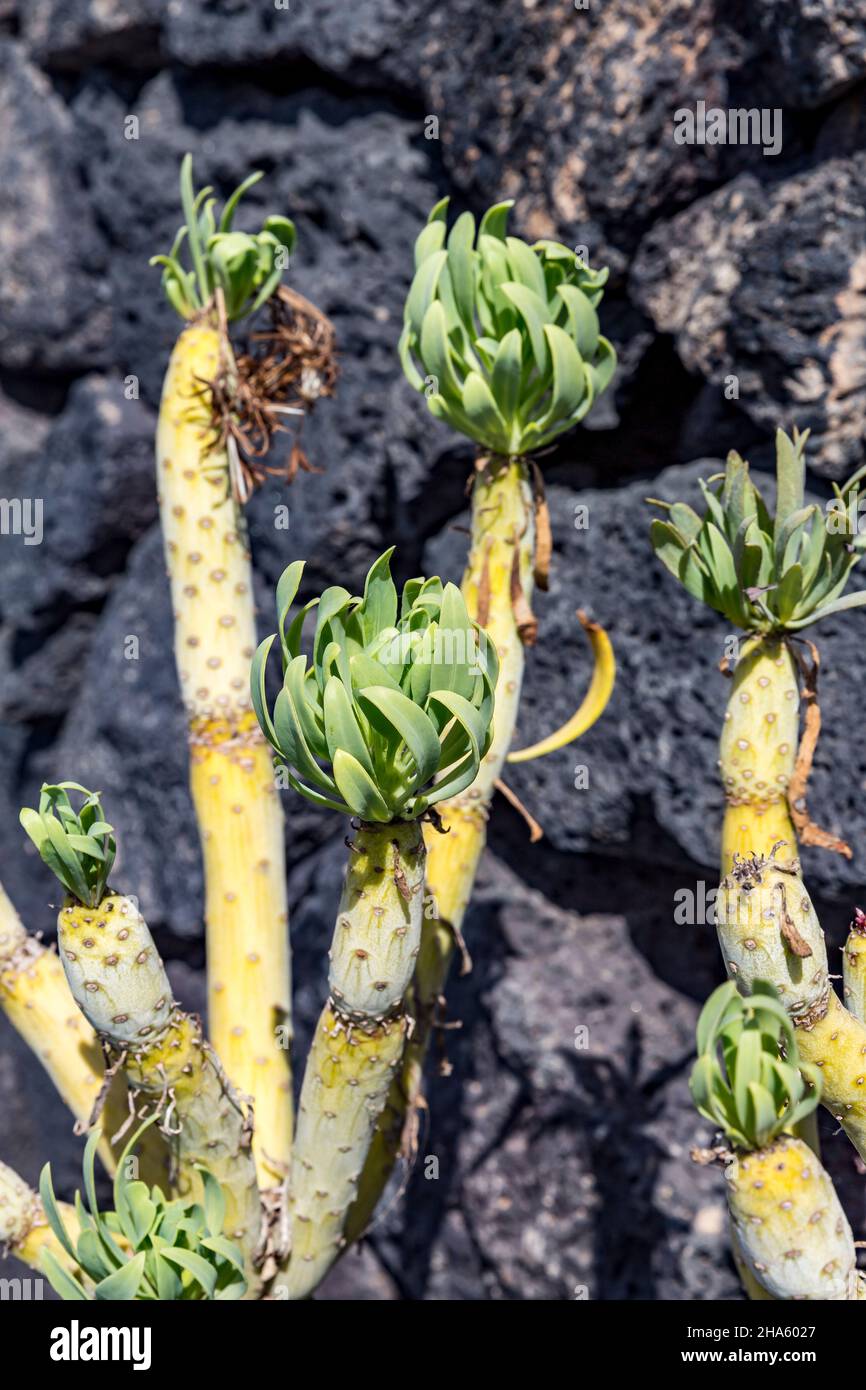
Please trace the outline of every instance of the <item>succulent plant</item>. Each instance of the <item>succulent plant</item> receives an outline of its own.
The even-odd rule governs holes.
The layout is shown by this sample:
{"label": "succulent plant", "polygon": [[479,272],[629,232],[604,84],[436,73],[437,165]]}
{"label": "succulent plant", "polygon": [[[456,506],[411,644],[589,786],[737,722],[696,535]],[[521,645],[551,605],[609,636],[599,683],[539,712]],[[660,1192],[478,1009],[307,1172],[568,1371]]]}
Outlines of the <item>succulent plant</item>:
{"label": "succulent plant", "polygon": [[[277,1187],[290,1161],[293,1120],[290,1050],[275,1041],[274,1018],[289,1026],[291,999],[283,815],[273,784],[271,753],[261,736],[249,700],[249,667],[256,640],[252,566],[242,505],[265,478],[279,472],[288,478],[306,461],[297,439],[276,466],[270,444],[292,416],[299,422],[313,397],[330,391],[332,330],[323,315],[282,281],[295,240],[295,226],[285,217],[267,217],[255,236],[234,230],[233,222],[240,200],[262,176],[254,172],[237,187],[219,216],[210,189],[194,190],[190,155],[182,161],[180,187],[184,221],[169,256],[157,256],[167,297],[184,321],[165,373],[156,438],[157,486],[166,563],[171,586],[176,668],[187,717],[190,783],[204,866],[209,1030],[211,1041],[239,1092],[253,1098],[256,1116],[255,1153],[262,1187]],[[265,306],[271,327],[257,319],[254,332],[235,334],[234,324]]]}
{"label": "succulent plant", "polygon": [[668,518],[651,522],[651,541],[657,556],[687,591],[746,632],[749,640],[740,646],[721,740],[720,767],[726,798],[722,867],[728,873],[735,856],[768,855],[776,841],[787,840],[793,853],[798,838],[851,855],[845,843],[810,823],[805,804],[806,766],[798,771],[799,689],[803,658],[789,640],[822,618],[866,603],[866,590],[843,593],[852,570],[859,560],[863,542],[859,534],[857,477],[840,489],[825,512],[817,503],[804,504],[806,433],[776,431],[776,497],[773,515],[750,477],[748,466],[736,452],[729,454],[724,474],[700,483],[707,506],[703,518],[686,503],[647,499],[667,511]]}
{"label": "succulent plant", "polygon": [[821,1102],[845,1130],[861,1157],[866,1161],[866,1105],[862,1061],[866,1053],[866,1026],[842,1005],[832,987],[825,938],[811,898],[802,879],[799,860],[779,861],[772,856],[736,859],[730,873],[722,880],[715,905],[716,927],[721,951],[731,982],[747,995],[769,980],[794,1025],[798,1055],[807,1064],[821,1069]]}
{"label": "succulent plant", "polygon": [[[492,799],[504,790],[505,761],[541,756],[576,738],[602,714],[614,684],[613,649],[600,629],[580,616],[593,648],[597,671],[579,712],[556,732],[514,755],[509,753],[517,721],[527,648],[537,640],[538,626],[532,607],[534,589],[546,589],[552,541],[541,473],[532,454],[582,420],[611,379],[617,362],[611,345],[600,333],[597,311],[608,271],[592,271],[576,253],[551,240],[531,245],[507,234],[508,200],[489,209],[476,232],[473,216],[464,213],[447,232],[448,199],[436,205],[415,244],[415,273],[405,306],[399,356],[410,385],[426,397],[430,412],[477,444],[471,487],[471,542],[461,587],[470,614],[482,624],[499,662],[494,736],[474,782],[440,803],[437,826],[425,826],[427,891],[437,910],[424,921],[412,990],[415,1025],[406,1045],[402,1068],[394,1080],[346,1227],[349,1240],[367,1228],[422,1099],[423,1070],[484,846]],[[542,832],[527,815],[533,840]]]}
{"label": "succulent plant", "polygon": [[688,592],[728,618],[733,625],[757,633],[796,632],[834,613],[866,602],[866,591],[842,595],[850,574],[860,557],[856,502],[857,479],[836,490],[834,502],[826,513],[815,503],[804,505],[805,449],[809,433],[795,431],[791,439],[780,428],[776,433],[776,502],[773,516],[750,476],[748,464],[735,452],[729,453],[724,474],[700,482],[707,509],[702,517],[685,503],[648,499],[668,512],[668,519],[652,521],[651,539],[656,555]]}
{"label": "succulent plant", "polygon": [[[283,762],[289,785],[319,805],[357,818],[329,959],[329,995],[313,1037],[301,1092],[292,1168],[292,1253],[283,1288],[290,1299],[306,1298],[345,1246],[346,1217],[410,1029],[406,1001],[420,947],[424,908],[425,842],[419,822],[437,802],[470,786],[490,745],[498,660],[456,586],[433,579],[409,579],[399,599],[390,571],[391,549],[371,565],[361,597],[335,585],[291,615],[305,566],[297,561],[284,571],[277,588],[278,631],[259,646],[251,670],[252,701],[263,732]],[[268,656],[278,636],[282,655],[283,684],[270,713],[265,687]],[[305,617],[318,609],[310,660],[300,650]]]}
{"label": "succulent plant", "polygon": [[698,1057],[691,1076],[691,1095],[700,1113],[719,1127],[734,1144],[743,1149],[763,1148],[785,1131],[790,1130],[817,1107],[821,1093],[821,1071],[800,1060],[794,1027],[772,984],[755,980],[751,994],[743,998],[732,981],[718,987],[704,1005],[697,1029]]}
{"label": "succulent plant", "polygon": [[[417,819],[439,800],[455,795],[470,785],[491,742],[494,695],[498,666],[495,650],[469,616],[459,588],[436,579],[411,579],[404,587],[400,604],[390,572],[391,549],[374,562],[366,578],[363,597],[353,597],[344,587],[331,587],[288,620],[303,574],[303,561],[289,565],[278,583],[277,600],[279,631],[260,645],[253,662],[251,680],[252,701],[262,730],[286,766],[289,785],[319,805],[375,823]],[[278,634],[282,651],[283,686],[270,713],[265,692],[266,663]],[[300,651],[302,628],[307,612],[318,607],[311,663]]]}
{"label": "succulent plant", "polygon": [[[253,1255],[258,1247],[262,1217],[245,1107],[204,1037],[200,1020],[175,1004],[166,969],[135,899],[114,892],[105,882],[114,854],[114,841],[97,796],[74,782],[44,787],[39,812],[22,812],[21,821],[38,845],[50,847],[42,856],[63,884],[73,889],[58,911],[58,952],[71,996],[97,1034],[107,1058],[124,1072],[131,1102],[159,1117],[164,1161],[170,1159],[173,1183],[182,1194],[197,1194],[201,1186],[200,1167],[204,1159],[228,1198],[230,1229],[243,1243],[248,1281],[253,1284]],[[80,820],[72,810],[66,789],[75,789],[84,799]],[[82,821],[90,833],[80,834]]]}
{"label": "succulent plant", "polygon": [[844,998],[846,1007],[851,1014],[862,1023],[866,1023],[866,914],[859,907],[855,907],[843,953]]}
{"label": "succulent plant", "polygon": [[76,1240],[69,1234],[54,1192],[49,1163],[42,1169],[39,1190],[44,1212],[52,1231],[78,1272],[72,1275],[49,1248],[42,1251],[42,1267],[54,1290],[65,1300],[155,1301],[234,1300],[246,1293],[243,1256],[238,1248],[222,1234],[226,1203],[220,1184],[204,1166],[198,1165],[203,1187],[203,1201],[167,1200],[160,1188],[132,1178],[130,1158],[146,1124],[132,1137],[122,1155],[114,1181],[114,1210],[100,1212],[96,1192],[94,1168],[100,1130],[90,1132],[83,1159],[83,1178],[86,1201],[77,1192],[74,1209],[80,1227]]}
{"label": "succulent plant", "polygon": [[771,982],[755,981],[750,996],[741,997],[732,981],[713,992],[702,1011],[697,1032],[698,1058],[691,1077],[691,1094],[700,1113],[720,1128],[736,1148],[732,1162],[729,1154],[725,1173],[735,1257],[750,1297],[790,1300],[854,1300],[861,1296],[852,1232],[830,1178],[818,1156],[798,1134],[797,1127],[812,1114],[822,1090],[822,1071],[801,1059],[795,1030]]}
{"label": "succulent plant", "polygon": [[[73,898],[87,907],[96,907],[105,894],[116,851],[113,827],[106,822],[100,801],[100,793],[91,792],[73,781],[42,785],[38,809],[23,808],[20,813],[20,822],[38,850],[42,858]],[[70,791],[81,794],[83,801],[76,812],[69,796]]]}
{"label": "succulent plant", "polygon": [[400,349],[402,365],[412,387],[425,394],[430,412],[496,455],[514,456],[537,450],[582,420],[611,378],[617,361],[611,344],[600,333],[596,312],[608,275],[607,269],[591,271],[574,251],[554,241],[541,240],[533,246],[506,233],[510,200],[489,208],[476,231],[473,215],[463,212],[446,235],[448,198],[436,204],[415,244],[415,274],[406,303]]}
{"label": "succulent plant", "polygon": [[[80,1125],[86,1125],[103,1085],[104,1067],[101,1050],[94,1031],[83,1016],[69,1010],[69,989],[59,955],[51,946],[28,933],[13,904],[0,883],[0,1009],[25,1044],[31,1049]],[[107,1142],[100,1155],[106,1167],[111,1168],[113,1157]],[[115,1114],[116,1122],[108,1121],[112,1133],[120,1126],[122,1115]],[[110,1108],[119,1092],[117,1087],[107,1100]]]}
{"label": "succulent plant", "polygon": [[[253,313],[270,298],[279,283],[296,240],[295,224],[283,216],[267,216],[259,233],[253,235],[233,230],[234,217],[242,196],[264,176],[260,171],[250,175],[231,194],[217,223],[215,211],[216,201],[209,186],[194,192],[191,156],[188,152],[181,164],[180,189],[185,222],[180,226],[170,252],[152,257],[150,264],[163,266],[163,286],[168,300],[182,318],[191,320],[209,306],[217,289],[223,291],[227,320],[232,322]],[[180,257],[185,242],[188,246],[192,268],[185,269]]]}

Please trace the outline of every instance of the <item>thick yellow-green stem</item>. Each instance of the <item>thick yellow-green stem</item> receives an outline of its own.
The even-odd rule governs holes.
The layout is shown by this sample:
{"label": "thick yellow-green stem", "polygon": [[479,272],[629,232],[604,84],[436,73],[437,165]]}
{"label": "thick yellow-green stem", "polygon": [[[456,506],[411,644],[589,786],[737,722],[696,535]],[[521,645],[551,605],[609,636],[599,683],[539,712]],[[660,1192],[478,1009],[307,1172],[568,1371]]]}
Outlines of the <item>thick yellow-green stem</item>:
{"label": "thick yellow-green stem", "polygon": [[251,567],[242,516],[229,488],[227,454],[214,446],[207,382],[214,380],[220,364],[220,335],[210,320],[202,319],[181,332],[166,373],[157,432],[157,471],[162,525],[175,619],[175,656],[189,724],[192,794],[201,837],[205,873],[209,1034],[236,1087],[254,1101],[256,1124],[254,1147],[262,1187],[278,1184],[288,1174],[292,1137],[290,964],[282,812],[274,784],[271,758],[250,707],[249,670],[256,643]]}
{"label": "thick yellow-green stem", "polygon": [[722,875],[729,873],[735,856],[769,855],[776,842],[787,841],[789,858],[796,853],[796,834],[788,807],[787,794],[797,757],[799,722],[799,692],[796,668],[785,641],[758,636],[745,643],[735,670],[721,737],[719,766],[726,800],[722,840]]}
{"label": "thick yellow-green stem", "polygon": [[320,1017],[308,1056],[299,1106],[293,1166],[292,1199],[292,1251],[286,1273],[277,1277],[273,1296],[303,1299],[315,1289],[346,1245],[345,1226],[347,1212],[356,1195],[364,1162],[393,1078],[400,1065],[409,1024],[405,1013],[383,1023],[353,1024],[327,1006]]}
{"label": "thick yellow-green stem", "polygon": [[136,1099],[159,1107],[171,1157],[170,1182],[176,1193],[201,1201],[204,1190],[197,1166],[206,1166],[222,1186],[226,1199],[225,1234],[235,1241],[244,1253],[248,1288],[246,1298],[258,1297],[262,1289],[261,1265],[264,1254],[263,1216],[251,1146],[252,1126],[216,1055],[203,1036],[199,1020],[173,1008],[168,1024],[156,1043],[132,1051],[124,1065]]}
{"label": "thick yellow-green stem", "polygon": [[749,1292],[758,1285],[752,1296],[791,1300],[850,1300],[859,1296],[853,1235],[830,1178],[812,1151],[800,1140],[785,1134],[765,1149],[737,1155],[726,1167],[728,1201],[735,1238],[735,1255],[745,1268]]}
{"label": "thick yellow-green stem", "polygon": [[757,980],[774,984],[796,1027],[799,1052],[804,1061],[818,1067],[822,1078],[822,1102],[836,1118],[866,1161],[866,1026],[845,1009],[831,988],[824,936],[808,893],[799,874],[799,864],[756,860],[739,864],[721,883],[716,906],[717,931],[727,971],[743,994],[751,993]]}
{"label": "thick yellow-green stem", "polygon": [[[39,1196],[13,1169],[0,1162],[0,1247],[33,1269],[40,1269],[43,1250],[49,1250],[69,1273],[76,1272],[77,1267],[65,1251],[47,1223]],[[73,1242],[77,1241],[80,1229],[74,1208],[64,1203],[58,1203],[67,1230]]]}
{"label": "thick yellow-green stem", "polygon": [[750,1301],[775,1301],[774,1296],[767,1291],[760,1282],[748,1263],[739,1241],[735,1225],[729,1211],[728,1224],[728,1230],[733,1260],[745,1292]]}
{"label": "thick yellow-green stem", "polygon": [[[5,891],[0,885],[0,1006],[18,1033],[40,1060],[62,1098],[79,1122],[85,1124],[93,1109],[103,1083],[104,1063],[101,1048],[95,1033],[72,1001],[61,963],[56,954],[27,933]],[[111,1172],[114,1160],[105,1141],[100,1148],[101,1156]]]}
{"label": "thick yellow-green stem", "polygon": [[169,1167],[161,1186],[198,1197],[204,1191],[196,1165],[206,1164],[226,1192],[225,1233],[237,1242],[245,1254],[250,1298],[262,1288],[258,1268],[263,1240],[263,1218],[251,1145],[251,1121],[215,1054],[204,1039],[199,1021],[175,1006],[166,972],[144,920],[132,899],[110,893],[93,909],[68,898],[58,917],[59,952],[73,997],[108,1049],[112,1061],[123,1068],[136,1105],[158,1113],[168,1148]]}
{"label": "thick yellow-green stem", "polygon": [[845,1130],[863,1160],[866,1161],[866,1041],[866,1026],[846,1010],[835,993],[831,991],[827,1011],[808,1028],[803,1027],[798,1036],[799,1051],[804,1060],[820,1069],[823,1081],[822,1102]]}
{"label": "thick yellow-green stem", "polygon": [[[26,932],[14,908],[0,884],[0,1007],[40,1061],[82,1129],[86,1127],[104,1085],[105,1062],[99,1039],[72,999],[59,956]],[[98,1151],[106,1170],[113,1175],[124,1140],[112,1146],[111,1139],[128,1121],[129,1101],[125,1077],[119,1072],[109,1084],[107,1094],[101,1099],[103,1132]],[[164,1177],[167,1150],[160,1134],[150,1128],[142,1137],[138,1155],[143,1179],[152,1183]]]}
{"label": "thick yellow-green stem", "polygon": [[425,844],[418,822],[396,822],[389,825],[360,825],[351,849],[330,955],[330,998],[317,1027],[306,1066],[299,1107],[292,1171],[291,1255],[286,1275],[279,1280],[288,1297],[299,1300],[312,1292],[347,1243],[345,1226],[394,1074],[400,1064],[410,1023],[403,1005],[419,952],[423,915]]}
{"label": "thick yellow-green stem", "polygon": [[862,1023],[866,1024],[866,918],[858,910],[849,932],[843,951],[843,967],[844,1001],[849,1012]]}
{"label": "thick yellow-green stem", "polygon": [[407,1043],[402,1068],[389,1093],[346,1229],[347,1239],[356,1240],[367,1227],[400,1152],[405,1120],[420,1095],[424,1065],[439,1005],[485,844],[489,808],[514,734],[524,670],[524,644],[520,630],[533,595],[535,539],[534,500],[526,462],[493,458],[483,462],[473,484],[471,548],[461,587],[471,616],[481,624],[495,645],[499,659],[493,741],[474,783],[465,793],[439,806],[442,834],[433,824],[424,828],[427,845],[427,901],[420,950],[413,981],[414,1030]]}

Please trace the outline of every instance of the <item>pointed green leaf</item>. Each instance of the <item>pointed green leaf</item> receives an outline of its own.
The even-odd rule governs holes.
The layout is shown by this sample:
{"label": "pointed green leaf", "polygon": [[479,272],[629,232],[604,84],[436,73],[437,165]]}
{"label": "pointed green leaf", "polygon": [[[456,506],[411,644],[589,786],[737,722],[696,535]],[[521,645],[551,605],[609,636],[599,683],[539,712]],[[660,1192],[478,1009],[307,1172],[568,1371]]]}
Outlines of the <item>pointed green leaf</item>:
{"label": "pointed green leaf", "polygon": [[479,228],[479,237],[484,236],[505,242],[506,236],[506,230],[509,213],[514,204],[514,200],[509,199],[500,202],[490,207],[483,216]]}
{"label": "pointed green leaf", "polygon": [[463,388],[462,399],[463,409],[472,426],[473,436],[501,452],[506,452],[508,448],[509,434],[508,427],[498,409],[490,389],[485,380],[476,372],[471,372],[467,375]]}
{"label": "pointed green leaf", "polygon": [[176,1247],[161,1251],[161,1258],[179,1266],[183,1270],[189,1273],[200,1285],[209,1299],[213,1299],[216,1289],[217,1275],[215,1270],[211,1264],[195,1252]]}
{"label": "pointed green leaf", "polygon": [[338,750],[342,749],[352,755],[373,779],[375,775],[373,765],[350,697],[341,680],[332,676],[325,685],[323,701],[325,733],[332,762]]}
{"label": "pointed green leaf", "polygon": [[599,344],[599,323],[598,316],[586,297],[575,285],[563,284],[557,287],[556,293],[563,302],[567,310],[569,329],[581,356],[589,361],[593,359]]}
{"label": "pointed green leaf", "polygon": [[774,531],[774,539],[778,538],[779,533],[786,520],[803,506],[805,482],[805,464],[802,438],[797,444],[780,429],[776,429],[777,491]]}
{"label": "pointed green leaf", "polygon": [[146,1253],[142,1251],[135,1255],[120,1269],[111,1274],[94,1287],[94,1298],[99,1301],[133,1301],[138,1291],[144,1271]]}
{"label": "pointed green leaf", "polygon": [[542,264],[537,254],[523,241],[518,238],[507,237],[506,242],[508,262],[511,270],[511,280],[526,287],[546,306],[547,298],[547,288]]}
{"label": "pointed green leaf", "polygon": [[504,282],[501,286],[502,292],[514,306],[524,323],[529,336],[533,354],[538,372],[545,373],[548,368],[547,341],[544,332],[545,325],[551,322],[551,317],[545,300],[524,284],[513,282]]}
{"label": "pointed green leaf", "polygon": [[520,401],[523,365],[522,356],[522,342],[520,331],[516,328],[504,335],[498,347],[492,369],[491,380],[492,392],[498,408],[505,422],[509,424],[516,415]]}
{"label": "pointed green leaf", "polygon": [[474,336],[475,331],[474,308],[475,274],[475,253],[473,247],[475,232],[475,220],[470,212],[465,212],[454,222],[447,240],[448,258],[448,269],[457,312],[468,333]]}
{"label": "pointed green leaf", "polygon": [[401,692],[384,687],[371,686],[360,693],[358,699],[365,711],[376,710],[395,730],[410,751],[416,767],[416,786],[423,786],[435,773],[439,764],[440,746],[436,730],[428,717],[414,702]]}
{"label": "pointed green leaf", "polygon": [[51,1286],[63,1301],[89,1301],[88,1296],[80,1284],[60,1263],[54,1254],[48,1249],[42,1249],[40,1256],[39,1267],[46,1276]]}
{"label": "pointed green leaf", "polygon": [[586,380],[581,359],[572,341],[564,331],[549,323],[544,329],[553,367],[553,386],[551,402],[542,424],[542,429],[556,422],[572,418],[586,394]]}
{"label": "pointed green leaf", "polygon": [[375,782],[356,759],[343,749],[338,749],[333,760],[334,779],[341,795],[354,814],[367,821],[386,822],[392,818],[391,810],[383,798]]}
{"label": "pointed green leaf", "polygon": [[425,314],[436,292],[437,285],[447,260],[447,251],[444,249],[429,256],[419,267],[415,275],[405,307],[406,321],[417,341],[420,336]]}

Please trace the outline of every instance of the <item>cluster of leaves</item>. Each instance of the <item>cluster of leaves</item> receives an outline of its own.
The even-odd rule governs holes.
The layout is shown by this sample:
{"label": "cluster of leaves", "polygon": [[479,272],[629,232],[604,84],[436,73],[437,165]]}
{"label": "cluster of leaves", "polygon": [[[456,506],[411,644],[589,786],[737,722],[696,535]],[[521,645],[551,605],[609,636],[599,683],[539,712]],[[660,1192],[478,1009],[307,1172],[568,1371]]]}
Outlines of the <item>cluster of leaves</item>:
{"label": "cluster of leaves", "polygon": [[95,1129],[88,1139],[83,1162],[83,1176],[87,1205],[76,1192],[75,1215],[80,1230],[75,1241],[69,1234],[54,1193],[49,1164],[41,1173],[39,1191],[48,1223],[77,1272],[71,1273],[49,1249],[42,1252],[42,1267],[54,1290],[66,1301],[167,1301],[236,1300],[246,1292],[242,1255],[236,1246],[222,1235],[226,1202],[219,1183],[206,1168],[199,1166],[204,1191],[202,1204],[183,1199],[167,1200],[161,1190],[126,1176],[132,1151],[146,1125],[133,1136],[120,1161],[114,1183],[114,1211],[100,1212],[95,1194],[94,1163],[101,1132]]}
{"label": "cluster of leaves", "polygon": [[[375,562],[367,575],[363,597],[353,597],[344,587],[332,586],[288,621],[305,566],[297,561],[284,572],[277,589],[278,632],[261,644],[252,663],[251,684],[253,703],[263,732],[285,763],[289,784],[317,804],[374,822],[417,818],[436,802],[459,793],[472,783],[490,743],[498,664],[494,646],[470,619],[460,589],[437,578],[408,580],[400,602],[390,572],[391,549]],[[282,648],[283,684],[270,715],[265,690],[266,663],[277,634]],[[311,664],[299,650],[305,616],[318,607]]]}
{"label": "cluster of leaves", "polygon": [[700,1114],[720,1128],[739,1149],[754,1150],[767,1146],[783,1131],[789,1131],[818,1105],[821,1092],[820,1071],[800,1060],[794,1027],[772,984],[756,981],[751,996],[742,998],[731,980],[714,991],[703,1008],[697,1028],[697,1059],[690,1080],[691,1095]]}
{"label": "cluster of leaves", "polygon": [[596,309],[608,276],[607,270],[591,271],[570,248],[545,239],[532,246],[505,233],[511,201],[492,206],[481,220],[476,240],[474,217],[462,213],[446,236],[448,198],[435,205],[415,245],[415,275],[406,303],[400,349],[402,365],[412,387],[426,395],[430,412],[494,453],[511,456],[535,451],[580,421],[610,381],[617,361],[613,347],[600,333]]}
{"label": "cluster of leaves", "polygon": [[[168,299],[180,316],[190,320],[210,305],[218,288],[224,293],[227,321],[234,321],[254,312],[270,298],[280,282],[297,238],[294,223],[282,216],[267,216],[258,235],[233,231],[234,216],[242,196],[264,176],[256,171],[241,183],[227,201],[217,224],[215,211],[216,201],[209,186],[194,193],[191,155],[187,154],[182,161],[180,179],[181,199],[185,221],[179,229],[170,253],[153,257],[150,264],[163,266],[163,286]],[[185,269],[180,257],[184,241],[188,244],[192,269]]]}
{"label": "cluster of leaves", "polygon": [[691,594],[725,616],[735,626],[763,633],[800,630],[831,614],[866,602],[866,591],[843,595],[851,570],[860,558],[857,512],[857,476],[840,490],[826,513],[816,504],[804,505],[805,467],[804,451],[809,434],[795,431],[792,439],[779,429],[776,435],[777,477],[775,512],[773,516],[750,477],[748,465],[734,451],[728,456],[725,473],[700,484],[707,507],[702,518],[686,503],[647,499],[667,512],[669,519],[652,521],[651,539],[656,555]]}
{"label": "cluster of leaves", "polygon": [[[57,784],[42,784],[38,810],[23,808],[20,812],[20,823],[37,848],[42,858],[70,894],[85,906],[97,907],[105,894],[116,851],[113,827],[106,822],[98,793],[92,792],[74,782],[64,782]],[[84,798],[77,812],[68,794],[72,790]]]}

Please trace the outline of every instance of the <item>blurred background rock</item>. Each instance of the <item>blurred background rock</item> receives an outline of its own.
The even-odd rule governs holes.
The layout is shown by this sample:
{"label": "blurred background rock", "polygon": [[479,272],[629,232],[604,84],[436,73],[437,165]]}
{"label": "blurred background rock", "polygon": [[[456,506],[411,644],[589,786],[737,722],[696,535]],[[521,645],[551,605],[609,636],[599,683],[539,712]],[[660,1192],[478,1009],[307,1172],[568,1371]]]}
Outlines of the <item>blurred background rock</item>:
{"label": "blurred background rock", "polygon": [[[690,1164],[689,1147],[710,1137],[690,1107],[686,1085],[697,1007],[722,974],[712,927],[675,924],[676,891],[715,884],[720,795],[713,776],[724,683],[716,668],[726,625],[688,600],[650,557],[644,496],[691,494],[732,445],[767,469],[775,425],[810,427],[814,495],[862,463],[866,370],[866,11],[855,1],[589,0],[584,10],[562,0],[158,0],[0,0],[0,494],[44,499],[44,541],[0,536],[0,852],[3,879],[30,929],[53,934],[52,882],[25,845],[16,814],[45,778],[81,780],[102,790],[123,844],[118,881],[139,896],[186,1004],[203,1003],[200,876],[154,492],[152,444],[160,382],[177,325],[146,259],[169,244],[180,218],[175,177],[182,152],[193,150],[197,178],[224,194],[256,166],[268,175],[245,203],[251,225],[263,208],[292,215],[300,233],[290,281],[333,317],[343,361],[339,391],[305,426],[305,449],[322,474],[264,488],[248,510],[264,631],[269,629],[273,584],[288,559],[306,557],[310,591],[327,582],[358,583],[384,545],[396,542],[398,575],[462,568],[469,451],[433,421],[403,381],[395,352],[415,236],[433,202],[448,192],[456,211],[511,196],[519,234],[558,237],[612,268],[601,321],[621,354],[616,383],[587,424],[545,459],[556,542],[551,593],[539,599],[540,645],[531,658],[520,732],[525,742],[554,726],[577,704],[590,672],[574,609],[580,604],[611,629],[620,671],[607,715],[578,746],[516,770],[510,780],[547,832],[531,849],[521,820],[500,802],[467,932],[475,970],[450,988],[449,1077],[432,1076],[419,1165],[363,1247],[334,1271],[323,1297],[736,1299],[718,1175]],[[852,863],[809,850],[805,865],[833,945],[840,945],[863,879],[865,756],[861,734],[863,618],[855,614],[822,630],[824,728],[810,796],[816,818],[854,843]],[[298,798],[286,802],[300,1043],[305,1043],[320,998],[343,857],[341,828]],[[66,1197],[76,1185],[80,1145],[39,1067],[0,1021],[0,1154],[32,1179],[50,1155]],[[676,144],[673,113],[696,106],[782,108],[783,147]],[[829,1162],[859,1236],[865,1235],[863,1185],[849,1147],[834,1145]],[[290,530],[275,530],[275,506],[289,505]],[[139,638],[139,660],[124,659],[127,636]],[[575,764],[589,768],[589,786],[576,790]]]}

